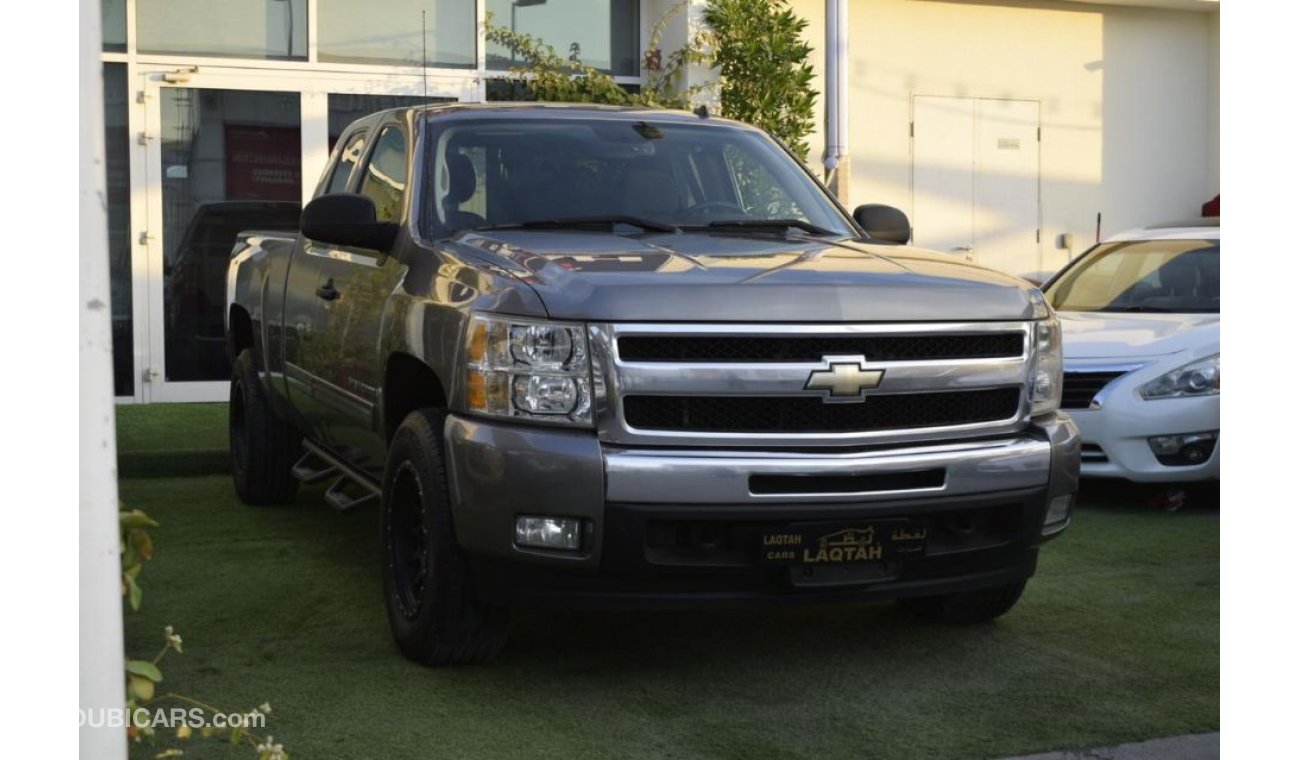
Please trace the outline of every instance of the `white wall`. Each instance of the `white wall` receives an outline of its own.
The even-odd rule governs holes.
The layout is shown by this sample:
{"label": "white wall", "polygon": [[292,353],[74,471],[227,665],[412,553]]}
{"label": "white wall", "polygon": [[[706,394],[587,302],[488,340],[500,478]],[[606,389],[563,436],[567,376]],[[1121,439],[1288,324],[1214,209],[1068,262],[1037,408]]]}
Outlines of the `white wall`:
{"label": "white wall", "polygon": [[1209,191],[1211,171],[1210,86],[1210,14],[1129,9],[1106,12],[1104,25],[1105,73],[1103,193],[1103,231],[1115,231],[1149,222],[1199,215],[1201,205],[1215,194]]}
{"label": "white wall", "polygon": [[[984,3],[923,0],[850,0],[849,100],[852,183],[848,203],[883,202],[911,211],[910,103],[913,95],[1039,99],[1042,105],[1041,192],[1043,227],[1041,263],[1025,262],[1025,269],[1060,267],[1069,254],[1053,245],[1059,233],[1073,232],[1077,254],[1093,239],[1097,212],[1103,213],[1103,234],[1167,218],[1197,215],[1201,204],[1217,192],[1217,92],[1208,80],[1212,65],[1217,69],[1217,50],[1209,42],[1217,36],[1217,14],[1050,2]],[[814,47],[819,89],[824,89],[822,52],[825,0],[793,0],[792,8],[811,22],[806,34]],[[820,152],[820,135],[812,142]]]}
{"label": "white wall", "polygon": [[1206,190],[1207,197],[1212,197],[1220,192],[1219,162],[1220,158],[1220,135],[1219,128],[1220,112],[1219,108],[1220,90],[1220,57],[1219,53],[1220,21],[1219,12],[1211,15],[1209,34],[1209,119],[1210,135],[1209,158],[1209,180]]}

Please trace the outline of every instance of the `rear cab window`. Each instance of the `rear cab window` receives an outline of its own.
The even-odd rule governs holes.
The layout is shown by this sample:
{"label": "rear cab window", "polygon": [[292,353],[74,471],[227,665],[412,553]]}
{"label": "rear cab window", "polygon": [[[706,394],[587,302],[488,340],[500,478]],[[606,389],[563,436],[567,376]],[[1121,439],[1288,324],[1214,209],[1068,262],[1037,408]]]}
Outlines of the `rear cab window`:
{"label": "rear cab window", "polygon": [[364,152],[366,141],[366,131],[362,129],[352,133],[340,143],[344,146],[340,151],[336,162],[329,172],[329,177],[323,192],[325,194],[333,194],[347,192],[352,171]]}
{"label": "rear cab window", "polygon": [[401,219],[402,203],[407,183],[406,141],[403,132],[398,127],[390,125],[383,128],[375,140],[373,149],[363,172],[359,192],[372,200],[375,204],[377,221],[395,222]]}

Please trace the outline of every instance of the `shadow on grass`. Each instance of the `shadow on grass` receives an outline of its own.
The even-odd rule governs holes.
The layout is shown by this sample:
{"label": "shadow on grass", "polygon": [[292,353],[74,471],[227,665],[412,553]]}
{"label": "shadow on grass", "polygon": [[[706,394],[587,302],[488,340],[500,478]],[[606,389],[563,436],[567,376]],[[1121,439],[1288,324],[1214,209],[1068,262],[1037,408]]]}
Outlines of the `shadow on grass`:
{"label": "shadow on grass", "polygon": [[[994,624],[969,627],[927,626],[909,620],[891,604],[676,611],[519,611],[502,658],[487,666],[432,671],[401,659],[388,635],[379,576],[379,512],[373,508],[339,515],[320,503],[320,488],[305,490],[291,507],[251,509],[237,503],[226,477],[123,481],[123,499],[160,519],[158,556],[144,572],[145,608],[126,617],[129,652],[151,652],[162,625],[175,624],[185,637],[187,652],[165,668],[169,686],[243,709],[268,699],[275,706],[270,731],[298,758],[551,757],[900,757],[994,757],[1052,748],[1093,746],[1218,728],[1218,521],[1208,514],[1165,514],[1129,502],[1082,508],[1065,536],[1045,546],[1038,575],[1015,610]],[[186,757],[228,756],[194,746]]]}
{"label": "shadow on grass", "polygon": [[1218,480],[1195,483],[1132,483],[1127,481],[1111,479],[1084,479],[1081,484],[1078,503],[1094,510],[1123,512],[1132,511],[1173,511],[1205,515],[1218,513],[1220,505],[1220,484]]}

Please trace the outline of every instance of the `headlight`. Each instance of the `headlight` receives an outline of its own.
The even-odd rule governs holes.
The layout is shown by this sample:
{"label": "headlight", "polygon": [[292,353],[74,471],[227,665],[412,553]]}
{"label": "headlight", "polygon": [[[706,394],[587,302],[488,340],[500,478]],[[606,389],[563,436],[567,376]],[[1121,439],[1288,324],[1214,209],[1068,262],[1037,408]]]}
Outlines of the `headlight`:
{"label": "headlight", "polygon": [[1030,386],[1031,414],[1035,416],[1056,411],[1060,406],[1063,384],[1063,362],[1061,329],[1059,320],[1042,299],[1041,295],[1034,291],[1039,297],[1035,300],[1036,316],[1042,316],[1034,322],[1035,364]]}
{"label": "headlight", "polygon": [[1183,366],[1159,377],[1147,383],[1140,388],[1140,393],[1144,399],[1153,399],[1195,396],[1217,395],[1220,391],[1220,355],[1216,354]]}
{"label": "headlight", "polygon": [[466,407],[468,411],[508,418],[520,418],[589,427],[592,423],[591,373],[586,333],[583,325],[525,320],[511,317],[476,314],[471,317],[466,342]]}

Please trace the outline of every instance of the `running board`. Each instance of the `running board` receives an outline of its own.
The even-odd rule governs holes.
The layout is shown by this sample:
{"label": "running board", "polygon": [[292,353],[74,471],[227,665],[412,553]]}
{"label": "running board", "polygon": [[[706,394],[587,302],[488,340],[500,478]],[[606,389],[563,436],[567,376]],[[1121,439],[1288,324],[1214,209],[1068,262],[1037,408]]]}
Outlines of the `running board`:
{"label": "running board", "polygon": [[339,473],[339,469],[309,448],[292,468],[292,474],[299,482],[305,485],[310,485],[322,482]]}
{"label": "running board", "polygon": [[[323,481],[332,475],[338,475],[337,479],[327,490],[324,496],[326,503],[342,513],[379,500],[382,493],[381,488],[367,476],[350,464],[307,439],[303,439],[302,444],[307,453],[299,464],[304,464],[309,457],[319,460],[329,468],[312,470],[314,479],[303,483]],[[298,466],[294,467],[297,476]]]}
{"label": "running board", "polygon": [[[358,486],[346,476],[342,476],[331,485],[324,496],[326,503],[336,510],[342,512],[347,512],[358,507],[377,501],[380,497],[379,492]],[[361,491],[361,493],[349,493],[349,491]]]}

